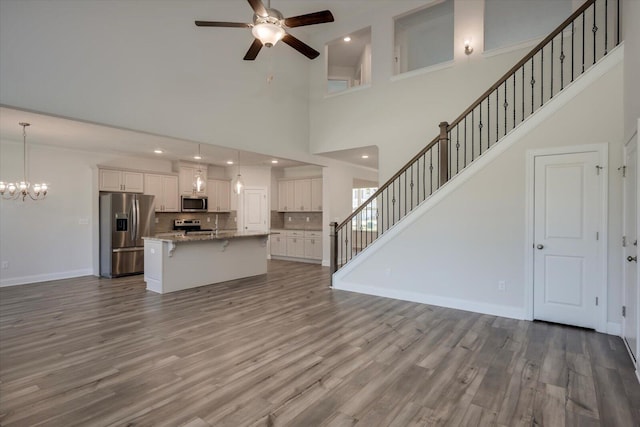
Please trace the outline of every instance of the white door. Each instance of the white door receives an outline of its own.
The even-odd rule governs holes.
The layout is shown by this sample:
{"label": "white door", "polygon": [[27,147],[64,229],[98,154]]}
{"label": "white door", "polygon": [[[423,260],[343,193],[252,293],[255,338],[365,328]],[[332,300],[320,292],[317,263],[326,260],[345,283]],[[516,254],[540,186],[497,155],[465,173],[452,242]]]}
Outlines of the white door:
{"label": "white door", "polygon": [[243,192],[244,221],[243,222],[245,231],[267,231],[267,214],[266,191],[264,188],[256,189],[245,188]]}
{"label": "white door", "polygon": [[624,189],[624,236],[623,240],[624,252],[624,296],[623,300],[624,312],[622,322],[624,338],[633,357],[637,359],[637,294],[638,290],[637,273],[637,226],[636,222],[637,198],[637,143],[635,140],[625,148]]}
{"label": "white door", "polygon": [[597,299],[602,266],[599,259],[600,211],[603,194],[601,186],[602,173],[598,168],[599,153],[595,152],[577,153],[535,156],[534,164],[534,318],[542,320],[590,328],[598,326],[598,317]]}

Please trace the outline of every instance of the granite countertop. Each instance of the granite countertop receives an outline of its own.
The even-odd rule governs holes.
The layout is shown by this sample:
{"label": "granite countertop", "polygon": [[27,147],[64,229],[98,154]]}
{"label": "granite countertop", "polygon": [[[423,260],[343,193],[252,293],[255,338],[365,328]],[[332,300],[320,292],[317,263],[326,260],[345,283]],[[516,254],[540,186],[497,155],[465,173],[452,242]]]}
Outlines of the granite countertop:
{"label": "granite countertop", "polygon": [[154,236],[144,237],[142,239],[169,242],[190,242],[197,241],[220,240],[225,240],[241,238],[260,237],[265,237],[269,235],[269,232],[244,232],[233,230],[229,231],[222,231],[205,234],[186,234],[178,232],[159,233]]}

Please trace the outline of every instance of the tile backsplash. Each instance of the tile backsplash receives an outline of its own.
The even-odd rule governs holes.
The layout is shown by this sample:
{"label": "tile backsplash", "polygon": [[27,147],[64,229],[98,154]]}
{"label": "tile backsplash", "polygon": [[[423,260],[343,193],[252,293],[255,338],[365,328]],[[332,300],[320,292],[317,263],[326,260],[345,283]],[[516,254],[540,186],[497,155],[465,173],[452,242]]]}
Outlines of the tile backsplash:
{"label": "tile backsplash", "polygon": [[218,223],[218,229],[223,230],[237,229],[236,220],[236,211],[232,211],[229,213],[201,213],[175,212],[171,213],[161,212],[156,212],[156,220],[158,221],[155,225],[155,233],[169,232],[173,230],[173,223],[175,219],[199,219],[201,222],[201,227],[204,229],[215,228],[216,220],[216,216]]}
{"label": "tile backsplash", "polygon": [[309,230],[322,230],[322,212],[285,212],[271,211],[271,229],[286,229]]}

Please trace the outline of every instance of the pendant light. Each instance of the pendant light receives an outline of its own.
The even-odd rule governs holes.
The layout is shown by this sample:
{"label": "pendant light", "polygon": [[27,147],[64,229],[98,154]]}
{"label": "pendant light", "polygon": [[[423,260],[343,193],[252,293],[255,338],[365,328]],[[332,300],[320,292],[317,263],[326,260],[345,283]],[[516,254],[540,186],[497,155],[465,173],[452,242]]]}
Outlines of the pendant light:
{"label": "pendant light", "polygon": [[240,153],[238,150],[237,175],[232,182],[232,186],[233,192],[237,195],[239,195],[242,191],[244,184],[242,177],[240,173]]}
{"label": "pendant light", "polygon": [[35,183],[32,185],[27,178],[27,160],[26,137],[26,128],[31,123],[21,122],[19,124],[23,129],[23,181],[9,182],[0,181],[0,196],[6,200],[16,200],[21,199],[25,201],[27,196],[32,200],[41,200],[46,197],[48,190],[48,185],[45,183]]}
{"label": "pendant light", "polygon": [[193,192],[196,193],[203,192],[205,189],[205,185],[206,185],[202,171],[200,161],[202,159],[201,152],[201,147],[198,143],[198,154],[193,158],[198,160],[197,169],[195,175],[194,173]]}

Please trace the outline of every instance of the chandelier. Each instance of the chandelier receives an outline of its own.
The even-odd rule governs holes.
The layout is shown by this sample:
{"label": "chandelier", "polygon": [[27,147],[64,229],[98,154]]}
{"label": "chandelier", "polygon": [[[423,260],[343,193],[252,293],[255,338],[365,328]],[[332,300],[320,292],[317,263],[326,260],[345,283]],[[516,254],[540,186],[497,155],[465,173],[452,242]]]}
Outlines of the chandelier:
{"label": "chandelier", "polygon": [[15,200],[22,199],[23,202],[28,197],[33,200],[40,200],[46,197],[48,190],[48,185],[45,183],[36,183],[32,184],[28,181],[27,176],[26,128],[31,123],[21,122],[18,124],[23,127],[23,181],[9,182],[0,181],[0,196],[6,200]]}

